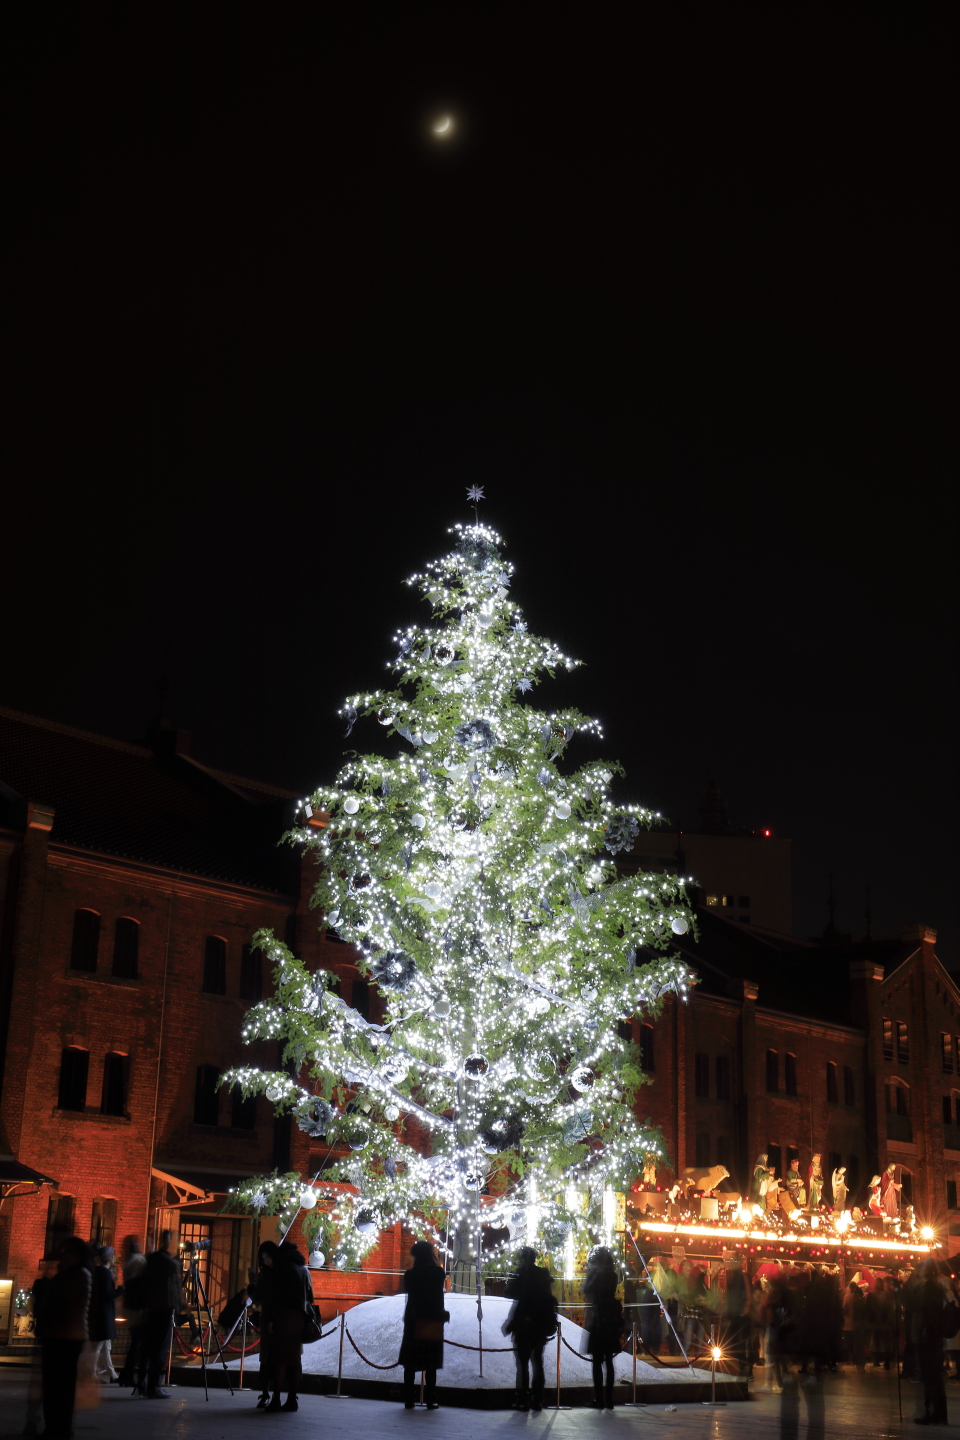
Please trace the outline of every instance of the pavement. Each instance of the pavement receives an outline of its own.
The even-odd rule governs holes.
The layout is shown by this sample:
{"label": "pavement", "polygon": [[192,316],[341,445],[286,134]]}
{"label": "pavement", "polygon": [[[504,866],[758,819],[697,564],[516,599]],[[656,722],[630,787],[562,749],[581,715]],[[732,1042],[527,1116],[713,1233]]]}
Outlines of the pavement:
{"label": "pavement", "polygon": [[[176,1387],[168,1401],[131,1399],[128,1392],[104,1387],[98,1408],[75,1413],[75,1440],[245,1440],[248,1436],[297,1440],[375,1440],[392,1437],[438,1440],[587,1440],[617,1432],[624,1438],[667,1440],[819,1440],[842,1435],[845,1440],[893,1440],[920,1433],[912,1423],[920,1402],[920,1387],[901,1381],[903,1421],[899,1419],[896,1375],[884,1372],[842,1372],[824,1377],[821,1388],[797,1386],[796,1376],[781,1395],[759,1392],[755,1383],[751,1399],[713,1410],[697,1402],[669,1407],[657,1403],[635,1410],[619,1406],[612,1412],[599,1413],[583,1408],[532,1415],[503,1410],[438,1409],[406,1411],[398,1403],[366,1399],[331,1400],[319,1394],[302,1396],[298,1413],[268,1415],[255,1409],[256,1392],[231,1395],[224,1389],[211,1390],[208,1402],[201,1387]],[[0,1437],[23,1435],[29,1375],[0,1372]],[[947,1383],[950,1430],[960,1430],[960,1384]]]}

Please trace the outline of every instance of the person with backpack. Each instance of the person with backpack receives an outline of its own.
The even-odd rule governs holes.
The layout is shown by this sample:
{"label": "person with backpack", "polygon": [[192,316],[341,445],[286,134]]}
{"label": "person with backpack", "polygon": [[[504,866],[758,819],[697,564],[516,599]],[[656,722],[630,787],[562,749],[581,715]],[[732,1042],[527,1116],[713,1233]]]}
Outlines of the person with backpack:
{"label": "person with backpack", "polygon": [[599,1409],[613,1409],[614,1357],[621,1350],[624,1325],[622,1304],[617,1296],[618,1279],[611,1251],[601,1245],[595,1249],[589,1258],[583,1289],[588,1306],[588,1352],[591,1356],[595,1397],[593,1407]]}
{"label": "person with backpack", "polygon": [[512,1337],[516,1366],[516,1398],[513,1409],[538,1413],[542,1411],[545,1385],[543,1351],[545,1344],[557,1331],[557,1303],[552,1293],[553,1282],[548,1271],[536,1265],[536,1252],[528,1245],[519,1250],[517,1270],[506,1284],[506,1296],[514,1302],[502,1333]]}

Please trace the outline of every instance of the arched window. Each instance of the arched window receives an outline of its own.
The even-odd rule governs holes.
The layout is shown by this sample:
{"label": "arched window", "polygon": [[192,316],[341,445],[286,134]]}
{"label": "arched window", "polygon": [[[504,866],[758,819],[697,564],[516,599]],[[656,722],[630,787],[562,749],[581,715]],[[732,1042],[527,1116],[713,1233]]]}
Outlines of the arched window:
{"label": "arched window", "polygon": [[70,962],[71,969],[89,973],[96,973],[100,930],[100,916],[98,912],[87,908],[75,910]]}
{"label": "arched window", "polygon": [[205,941],[203,979],[203,992],[211,994],[226,995],[226,941],[220,936],[207,936]]}
{"label": "arched window", "polygon": [[954,1069],[954,1061],[953,1038],[951,1034],[941,1032],[941,1046],[942,1068],[944,1074],[952,1074]]}
{"label": "arched window", "polygon": [[909,1036],[908,1027],[906,1022],[897,1022],[896,1028],[897,1034],[897,1053],[898,1063],[903,1064],[909,1064],[910,1058]]}
{"label": "arched window", "polygon": [[60,1247],[66,1239],[74,1233],[75,1197],[71,1195],[52,1193],[49,1198],[48,1205],[44,1246],[44,1259],[54,1259],[58,1257]]}
{"label": "arched window", "polygon": [[715,1068],[716,1088],[716,1097],[721,1100],[729,1100],[731,1093],[731,1083],[730,1078],[731,1070],[729,1056],[716,1056]]}
{"label": "arched window", "polygon": [[913,1203],[912,1180],[912,1173],[904,1167],[900,1167],[900,1181],[902,1185],[902,1189],[900,1195],[900,1202],[901,1212],[906,1205]]}
{"label": "arched window", "polygon": [[114,1245],[118,1203],[114,1197],[96,1197],[93,1202],[91,1222],[90,1244],[97,1248]]}
{"label": "arched window", "polygon": [[716,1155],[717,1163],[723,1165],[729,1169],[731,1164],[731,1151],[730,1138],[725,1135],[718,1135],[716,1141]]}
{"label": "arched window", "polygon": [[784,1056],[784,1086],[786,1095],[796,1096],[798,1092],[797,1087],[797,1060],[795,1055],[789,1052]]}
{"label": "arched window", "polygon": [[768,1154],[768,1166],[774,1171],[777,1178],[782,1178],[783,1173],[782,1168],[782,1154],[780,1145],[773,1142],[768,1142],[767,1152]]}
{"label": "arched window", "polygon": [[240,979],[240,999],[256,1003],[262,1000],[262,954],[260,949],[244,943],[241,954]]}
{"label": "arched window", "polygon": [[197,1068],[195,1094],[194,1123],[199,1125],[214,1126],[218,1125],[220,1072],[216,1066],[202,1065]]}
{"label": "arched window", "polygon": [[357,977],[352,980],[351,989],[351,1005],[363,1018],[369,1020],[370,1016],[370,987],[368,981],[362,977]]}
{"label": "arched window", "polygon": [[695,1162],[698,1167],[706,1167],[710,1165],[710,1137],[708,1132],[698,1132],[696,1136],[696,1146],[695,1150],[696,1158]]}
{"label": "arched window", "polygon": [[779,1058],[777,1049],[767,1049],[766,1054],[766,1088],[769,1093],[776,1093],[779,1089]]}
{"label": "arched window", "polygon": [[120,1052],[110,1052],[105,1055],[104,1064],[101,1106],[101,1114],[125,1117],[128,1085],[128,1057]]}
{"label": "arched window", "polygon": [[81,1112],[85,1109],[89,1062],[89,1052],[79,1047],[71,1046],[62,1050],[58,1096],[58,1109]]}
{"label": "arched window", "polygon": [[644,1071],[650,1074],[655,1073],[654,1038],[653,1024],[643,1023],[640,1026],[639,1041],[641,1052],[641,1066]]}
{"label": "arched window", "polygon": [[129,917],[121,917],[116,921],[115,930],[112,973],[115,978],[136,979],[138,975],[138,951],[140,926],[137,921]]}
{"label": "arched window", "polygon": [[910,1116],[911,1108],[909,1087],[899,1080],[893,1080],[886,1085],[886,1122],[888,1138],[906,1141],[912,1141],[912,1126]]}
{"label": "arched window", "polygon": [[707,1053],[699,1052],[695,1054],[695,1096],[701,1098],[707,1098],[709,1094],[709,1080],[710,1062]]}
{"label": "arched window", "polygon": [[836,1062],[827,1062],[826,1071],[826,1083],[827,1099],[828,1103],[839,1103],[838,1075],[838,1068]]}
{"label": "arched window", "polygon": [[252,1130],[256,1128],[256,1095],[244,1097],[239,1084],[235,1084],[232,1089],[231,1096],[231,1127],[239,1129]]}
{"label": "arched window", "polygon": [[851,1107],[855,1105],[856,1101],[855,1082],[853,1069],[849,1066],[843,1066],[843,1079],[844,1105]]}

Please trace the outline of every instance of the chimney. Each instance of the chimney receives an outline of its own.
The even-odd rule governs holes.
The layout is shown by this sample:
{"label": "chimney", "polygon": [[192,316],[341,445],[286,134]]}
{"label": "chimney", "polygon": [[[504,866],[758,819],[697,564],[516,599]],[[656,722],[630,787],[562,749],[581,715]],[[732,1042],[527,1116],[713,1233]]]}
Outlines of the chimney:
{"label": "chimney", "polygon": [[900,941],[905,944],[921,944],[928,943],[933,946],[936,942],[937,936],[937,929],[920,923],[913,923],[901,927]]}

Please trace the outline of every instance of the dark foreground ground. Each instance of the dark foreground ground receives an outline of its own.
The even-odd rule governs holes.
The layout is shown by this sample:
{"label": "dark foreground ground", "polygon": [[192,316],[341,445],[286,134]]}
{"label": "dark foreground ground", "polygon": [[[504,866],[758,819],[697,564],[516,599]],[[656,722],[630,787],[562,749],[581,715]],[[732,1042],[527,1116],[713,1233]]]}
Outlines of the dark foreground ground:
{"label": "dark foreground ground", "polygon": [[[398,1404],[366,1399],[335,1400],[313,1395],[303,1396],[298,1414],[267,1415],[255,1409],[256,1393],[230,1395],[226,1390],[211,1390],[208,1403],[201,1388],[175,1387],[168,1401],[137,1400],[113,1387],[103,1390],[98,1409],[76,1412],[76,1440],[168,1440],[241,1440],[245,1437],[283,1435],[288,1440],[376,1440],[382,1436],[429,1436],[434,1440],[534,1440],[534,1435],[560,1440],[575,1440],[613,1432],[689,1440],[811,1440],[841,1434],[848,1440],[876,1440],[925,1433],[913,1426],[921,1395],[918,1386],[902,1381],[903,1422],[899,1419],[896,1376],[868,1371],[863,1377],[850,1372],[827,1376],[820,1388],[788,1385],[781,1396],[754,1391],[750,1399],[716,1410],[692,1403],[669,1409],[658,1403],[636,1411],[618,1406],[613,1413],[598,1414],[583,1408],[535,1415],[447,1408],[407,1412]],[[24,1434],[29,1376],[22,1371],[0,1371],[0,1437]],[[960,1429],[960,1384],[947,1383],[950,1430]]]}

